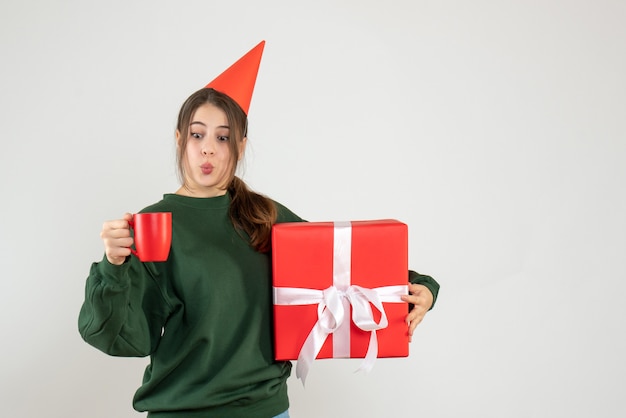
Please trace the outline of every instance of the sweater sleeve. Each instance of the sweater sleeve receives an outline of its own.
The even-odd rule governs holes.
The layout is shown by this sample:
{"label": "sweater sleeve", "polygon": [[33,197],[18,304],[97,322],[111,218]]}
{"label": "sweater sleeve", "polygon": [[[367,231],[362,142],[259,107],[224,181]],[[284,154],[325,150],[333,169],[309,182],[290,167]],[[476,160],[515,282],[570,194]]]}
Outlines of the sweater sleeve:
{"label": "sweater sleeve", "polygon": [[[430,276],[426,275],[423,275],[409,269],[409,282],[413,284],[420,284],[425,286],[429,289],[433,296],[433,303],[430,309],[434,307],[437,299],[440,286],[437,281]],[[410,306],[410,310],[413,308]]]}
{"label": "sweater sleeve", "polygon": [[150,269],[151,263],[141,263],[133,257],[129,257],[125,263],[119,266],[110,264],[105,257],[101,262],[93,264],[86,282],[85,298],[79,314],[78,326],[81,336],[87,343],[112,356],[139,357],[147,356],[155,350],[170,309],[162,291],[156,281],[158,275],[155,269]]}

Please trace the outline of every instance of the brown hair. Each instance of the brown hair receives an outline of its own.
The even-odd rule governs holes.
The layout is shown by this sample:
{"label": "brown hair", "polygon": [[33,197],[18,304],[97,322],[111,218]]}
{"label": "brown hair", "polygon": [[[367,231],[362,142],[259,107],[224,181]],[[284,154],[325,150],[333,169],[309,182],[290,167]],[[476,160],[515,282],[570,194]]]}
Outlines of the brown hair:
{"label": "brown hair", "polygon": [[277,210],[272,200],[249,189],[243,180],[235,176],[241,143],[247,135],[247,116],[238,104],[228,96],[211,88],[203,88],[192,94],[183,104],[178,115],[177,128],[180,134],[180,142],[177,148],[177,163],[180,180],[184,183],[184,159],[189,133],[191,119],[198,108],[205,104],[211,104],[221,109],[226,115],[230,129],[230,139],[231,170],[227,190],[231,197],[229,216],[235,228],[248,234],[251,246],[261,252],[267,252],[270,248],[271,229],[277,215]]}

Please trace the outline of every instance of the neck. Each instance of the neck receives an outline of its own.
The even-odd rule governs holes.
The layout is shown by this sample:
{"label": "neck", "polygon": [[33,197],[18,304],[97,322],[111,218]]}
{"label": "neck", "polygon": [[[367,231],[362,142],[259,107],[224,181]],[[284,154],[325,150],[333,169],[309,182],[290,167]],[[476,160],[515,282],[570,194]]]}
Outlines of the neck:
{"label": "neck", "polygon": [[187,185],[183,184],[174,194],[190,197],[203,198],[207,198],[221,196],[226,195],[227,189],[216,188],[208,189],[196,189],[192,188]]}

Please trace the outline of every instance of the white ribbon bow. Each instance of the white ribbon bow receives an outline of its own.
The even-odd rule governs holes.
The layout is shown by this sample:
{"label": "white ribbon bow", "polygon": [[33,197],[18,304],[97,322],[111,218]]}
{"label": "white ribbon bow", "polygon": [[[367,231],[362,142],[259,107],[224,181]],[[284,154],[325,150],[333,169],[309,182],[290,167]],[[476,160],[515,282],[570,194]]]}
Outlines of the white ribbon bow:
{"label": "white ribbon bow", "polygon": [[[352,321],[361,330],[370,332],[370,339],[366,356],[357,371],[362,370],[368,372],[372,369],[378,353],[378,344],[376,330],[388,327],[388,321],[382,302],[403,302],[400,297],[407,293],[407,286],[402,285],[381,287],[370,289],[355,285],[351,285],[346,292],[340,292],[335,285],[323,290],[299,288],[274,287],[274,300],[276,305],[300,305],[317,304],[318,320],[307,337],[301,349],[297,360],[296,375],[304,384],[311,364],[317,356],[328,336],[335,333],[345,325],[348,332],[343,334],[344,338],[335,338],[333,342],[334,352],[348,352],[344,357],[349,357],[349,321],[346,323],[346,308],[344,302],[352,306]],[[380,312],[381,316],[379,322],[375,322],[372,305]]]}

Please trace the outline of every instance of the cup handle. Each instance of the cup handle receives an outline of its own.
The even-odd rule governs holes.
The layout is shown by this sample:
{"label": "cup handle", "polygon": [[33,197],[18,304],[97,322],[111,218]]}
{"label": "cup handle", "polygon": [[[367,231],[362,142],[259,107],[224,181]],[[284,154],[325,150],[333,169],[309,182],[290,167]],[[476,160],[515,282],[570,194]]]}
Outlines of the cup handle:
{"label": "cup handle", "polygon": [[[134,229],[134,215],[133,213],[131,220],[128,221],[129,227],[130,229]],[[138,256],[137,250],[136,250],[131,247],[129,247],[131,254],[135,255],[137,258]]]}

